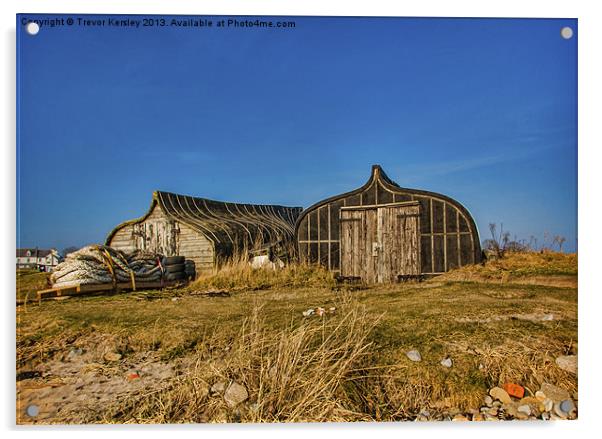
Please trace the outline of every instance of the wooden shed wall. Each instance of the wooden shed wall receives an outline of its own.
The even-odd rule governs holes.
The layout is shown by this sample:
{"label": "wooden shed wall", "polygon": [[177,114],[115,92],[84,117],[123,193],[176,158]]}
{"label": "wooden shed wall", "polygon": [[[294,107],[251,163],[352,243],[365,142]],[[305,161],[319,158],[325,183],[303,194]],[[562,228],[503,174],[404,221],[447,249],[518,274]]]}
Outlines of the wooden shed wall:
{"label": "wooden shed wall", "polygon": [[194,261],[196,266],[197,273],[205,273],[213,271],[215,267],[214,262],[214,252],[213,243],[200,233],[183,223],[179,223],[179,228],[180,232],[178,238],[178,254]]}
{"label": "wooden shed wall", "polygon": [[375,170],[369,185],[347,194],[331,198],[310,208],[302,214],[297,225],[296,236],[301,262],[318,263],[335,272],[340,272],[339,214],[341,206],[357,206],[378,205],[406,201],[418,201],[420,205],[420,246],[422,274],[438,274],[463,265],[479,262],[481,250],[476,226],[465,209],[451,199],[432,193],[398,188],[381,179],[378,170]]}
{"label": "wooden shed wall", "polygon": [[124,251],[129,252],[136,250],[136,244],[133,238],[133,225],[128,224],[116,231],[108,245],[116,249]]}
{"label": "wooden shed wall", "polygon": [[168,256],[181,255],[195,262],[197,273],[212,271],[214,267],[214,244],[201,233],[181,222],[174,220],[166,215],[157,203],[152,210],[142,221],[125,225],[114,234],[108,245],[117,249],[125,251],[132,251],[138,249],[148,250]]}

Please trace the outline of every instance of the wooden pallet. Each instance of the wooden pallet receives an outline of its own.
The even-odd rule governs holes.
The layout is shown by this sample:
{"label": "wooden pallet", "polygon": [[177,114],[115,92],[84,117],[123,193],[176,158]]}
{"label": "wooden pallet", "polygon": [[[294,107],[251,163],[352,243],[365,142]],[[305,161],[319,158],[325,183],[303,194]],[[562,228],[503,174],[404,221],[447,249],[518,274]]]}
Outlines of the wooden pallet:
{"label": "wooden pallet", "polygon": [[45,299],[49,299],[59,297],[87,295],[91,295],[95,293],[110,292],[116,292],[132,290],[160,289],[166,287],[172,286],[178,283],[173,281],[169,282],[154,281],[152,282],[135,282],[135,289],[131,282],[123,282],[114,284],[110,283],[98,284],[86,284],[62,287],[56,287],[37,291],[37,298],[40,302]]}

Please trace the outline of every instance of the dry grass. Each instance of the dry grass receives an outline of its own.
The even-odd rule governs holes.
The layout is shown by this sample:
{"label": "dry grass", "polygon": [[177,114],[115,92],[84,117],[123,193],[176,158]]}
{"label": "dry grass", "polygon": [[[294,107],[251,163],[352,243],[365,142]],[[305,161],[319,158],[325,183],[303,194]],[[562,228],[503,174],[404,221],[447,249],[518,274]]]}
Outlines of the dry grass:
{"label": "dry grass", "polygon": [[36,291],[47,288],[49,275],[50,274],[31,269],[18,269],[16,272],[16,276],[17,300],[33,300],[36,296]]}
{"label": "dry grass", "polygon": [[575,287],[578,267],[578,258],[576,253],[549,252],[508,252],[504,258],[490,260],[481,265],[468,265],[444,274],[440,279],[451,280],[465,280],[511,282],[526,281],[547,283],[551,285],[554,281],[562,282],[573,278]]}
{"label": "dry grass", "polygon": [[[207,361],[207,351],[201,351],[196,353],[196,365],[191,374],[175,382],[169,390],[119,401],[105,417],[104,421],[127,421],[135,418],[137,422],[194,422],[221,421],[238,422],[306,422],[368,420],[365,410],[358,410],[356,400],[358,388],[353,383],[369,370],[371,342],[367,339],[376,321],[369,317],[361,307],[352,306],[340,319],[307,320],[297,325],[292,324],[279,331],[272,331],[261,316],[262,308],[256,308],[251,317],[245,320],[235,341],[216,367],[216,361]],[[236,382],[245,386],[251,396],[249,403],[236,410],[230,410],[221,398],[211,398],[207,391],[209,384],[216,381]]]}
{"label": "dry grass", "polygon": [[234,290],[261,290],[277,288],[297,288],[312,287],[323,288],[334,287],[335,283],[333,275],[324,268],[318,265],[292,264],[276,270],[268,268],[253,269],[247,261],[236,261],[224,264],[218,272],[214,274],[202,276],[191,285],[190,289],[203,289],[212,288]]}
{"label": "dry grass", "polygon": [[[36,370],[76,346],[94,351],[93,363],[103,364],[102,352],[113,351],[123,354],[122,362],[107,369],[123,374],[141,358],[171,365],[182,364],[173,377],[164,381],[161,388],[143,388],[117,398],[112,405],[98,405],[82,409],[78,422],[264,422],[394,420],[412,419],[421,409],[427,408],[434,414],[477,407],[489,388],[510,381],[524,385],[532,394],[545,381],[576,393],[577,377],[556,367],[556,356],[577,352],[577,288],[505,283],[433,281],[373,287],[346,293],[327,287],[295,287],[297,281],[286,280],[298,267],[285,272],[257,272],[232,275],[249,290],[233,292],[232,297],[199,297],[182,290],[72,299],[24,308],[18,312],[17,364],[20,370]],[[249,400],[234,409],[227,406],[222,397],[208,393],[209,387],[219,381],[236,381],[248,388]],[[300,312],[315,306],[336,307],[336,314],[305,319]],[[268,283],[269,289],[253,290],[261,277],[271,274],[279,280]],[[404,354],[410,349],[419,349],[424,360],[412,363]],[[449,355],[454,365],[449,370],[438,363]],[[225,286],[201,280],[194,288]],[[553,320],[540,319],[540,315],[553,315]],[[566,270],[563,261],[557,271]],[[304,273],[301,279],[314,279]]]}

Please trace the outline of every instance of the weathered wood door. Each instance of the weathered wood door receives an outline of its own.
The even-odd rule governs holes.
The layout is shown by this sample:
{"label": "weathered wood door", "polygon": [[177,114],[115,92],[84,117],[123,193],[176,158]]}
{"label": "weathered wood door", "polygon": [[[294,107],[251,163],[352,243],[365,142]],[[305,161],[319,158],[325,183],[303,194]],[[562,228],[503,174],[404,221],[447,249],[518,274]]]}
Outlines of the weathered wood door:
{"label": "weathered wood door", "polygon": [[164,214],[159,207],[155,207],[151,214],[141,223],[134,224],[133,229],[133,235],[135,238],[135,248],[149,251],[167,256],[178,255],[178,241],[177,239],[179,231],[178,223]]}
{"label": "weathered wood door", "polygon": [[416,276],[420,274],[420,225],[419,204],[415,202],[406,202],[375,206],[342,207],[340,213],[341,276],[359,278],[368,283],[396,282],[400,276]]}

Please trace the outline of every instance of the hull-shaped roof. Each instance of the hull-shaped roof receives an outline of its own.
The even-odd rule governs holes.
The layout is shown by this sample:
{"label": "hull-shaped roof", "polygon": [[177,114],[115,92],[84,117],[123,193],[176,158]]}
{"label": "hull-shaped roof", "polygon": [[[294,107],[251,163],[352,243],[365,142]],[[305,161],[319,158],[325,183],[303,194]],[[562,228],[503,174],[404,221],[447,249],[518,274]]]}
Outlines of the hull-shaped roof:
{"label": "hull-shaped roof", "polygon": [[325,199],[304,210],[297,220],[295,233],[300,260],[312,263],[319,263],[336,272],[340,270],[340,210],[346,207],[376,207],[394,203],[414,201],[420,203],[420,246],[422,273],[434,275],[462,265],[479,262],[482,258],[477,227],[472,217],[466,208],[457,201],[447,196],[433,192],[401,187],[387,176],[379,165],[373,165],[370,177],[366,183],[357,189]]}
{"label": "hull-shaped roof", "polygon": [[143,217],[119,224],[108,236],[106,241],[108,245],[118,230],[128,225],[142,222],[150,215],[157,204],[167,216],[187,225],[205,236],[217,247],[221,246],[234,247],[241,245],[271,245],[279,242],[292,240],[294,236],[294,225],[303,208],[298,207],[289,207],[274,205],[261,205],[224,202],[166,192],[158,191],[153,193],[153,198],[149,211]]}

